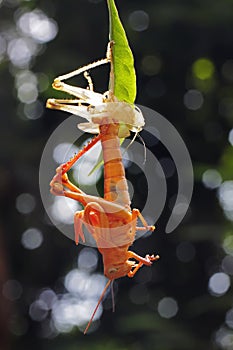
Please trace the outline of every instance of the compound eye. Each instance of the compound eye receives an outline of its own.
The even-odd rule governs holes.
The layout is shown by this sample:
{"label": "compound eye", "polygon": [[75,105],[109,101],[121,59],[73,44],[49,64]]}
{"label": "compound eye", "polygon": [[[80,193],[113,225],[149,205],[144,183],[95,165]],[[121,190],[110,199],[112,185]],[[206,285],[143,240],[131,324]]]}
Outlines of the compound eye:
{"label": "compound eye", "polygon": [[117,272],[119,270],[116,268],[110,268],[108,271],[109,275],[110,274]]}

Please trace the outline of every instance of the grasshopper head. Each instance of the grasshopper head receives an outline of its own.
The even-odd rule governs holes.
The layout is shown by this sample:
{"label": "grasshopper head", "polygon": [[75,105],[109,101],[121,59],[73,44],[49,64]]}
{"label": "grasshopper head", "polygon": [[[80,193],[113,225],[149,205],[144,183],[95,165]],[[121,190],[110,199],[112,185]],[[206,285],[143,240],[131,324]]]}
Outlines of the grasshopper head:
{"label": "grasshopper head", "polygon": [[111,280],[117,279],[121,277],[127,276],[130,271],[131,271],[132,267],[134,267],[135,263],[132,261],[128,260],[121,264],[113,264],[109,266],[106,267],[104,273],[107,278]]}

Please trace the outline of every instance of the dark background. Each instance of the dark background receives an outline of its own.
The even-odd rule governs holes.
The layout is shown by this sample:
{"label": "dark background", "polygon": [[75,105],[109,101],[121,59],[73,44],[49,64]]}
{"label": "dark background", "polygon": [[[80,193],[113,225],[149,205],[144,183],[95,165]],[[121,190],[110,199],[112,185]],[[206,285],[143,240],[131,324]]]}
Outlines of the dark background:
{"label": "dark background", "polygon": [[[45,288],[52,290],[61,298],[66,291],[62,279],[71,270],[77,267],[77,257],[82,248],[64,236],[45,219],[45,212],[40,197],[38,178],[40,160],[46,141],[59,124],[68,116],[64,113],[44,109],[46,99],[55,95],[50,86],[54,77],[105,56],[108,37],[108,16],[105,1],[97,0],[39,1],[2,0],[0,4],[0,99],[1,103],[0,174],[1,215],[0,228],[0,349],[67,349],[130,349],[134,350],[149,349],[177,350],[208,349],[233,349],[233,318],[231,313],[233,294],[231,286],[233,243],[232,237],[233,203],[232,177],[233,167],[233,150],[228,138],[233,122],[233,3],[228,0],[194,0],[186,1],[172,0],[116,1],[134,54],[138,80],[137,103],[151,108],[162,114],[176,127],[186,144],[193,162],[195,181],[193,197],[189,211],[181,225],[170,236],[163,233],[170,213],[172,199],[177,190],[176,172],[171,177],[167,171],[168,197],[164,211],[157,224],[157,233],[147,238],[136,241],[133,250],[143,255],[152,250],[161,255],[161,259],[148,272],[148,268],[132,280],[125,278],[117,281],[116,302],[116,312],[112,314],[108,298],[104,304],[105,310],[91,333],[84,337],[82,333],[83,327],[72,327],[62,333],[53,325],[51,310],[37,310],[38,321],[32,316],[32,304]],[[58,30],[57,37],[38,40],[26,27],[23,33],[17,25],[22,14],[39,9],[39,13],[56,22]],[[25,70],[31,71],[37,78],[38,99],[19,94],[21,83],[19,76]],[[22,234],[32,226],[42,232],[43,242],[37,249],[26,249],[22,242]],[[102,93],[107,89],[107,69],[102,68],[95,75],[95,90]],[[169,297],[177,312],[167,318],[162,315],[158,306]],[[168,156],[161,144],[153,148],[158,159]],[[16,208],[20,198],[27,198],[26,214]],[[216,277],[218,290],[213,290],[210,283],[212,276]],[[203,174],[212,174],[213,182],[203,180]],[[221,203],[218,196],[225,188],[224,199]],[[101,274],[103,269],[100,257],[97,269]],[[135,197],[135,203],[140,205],[140,197]],[[25,43],[13,41],[22,37]],[[30,77],[24,79],[24,83],[34,80]],[[26,193],[32,196],[18,197]],[[140,10],[139,17],[133,12]],[[205,173],[209,168],[215,171]],[[27,57],[25,42],[29,52]]]}

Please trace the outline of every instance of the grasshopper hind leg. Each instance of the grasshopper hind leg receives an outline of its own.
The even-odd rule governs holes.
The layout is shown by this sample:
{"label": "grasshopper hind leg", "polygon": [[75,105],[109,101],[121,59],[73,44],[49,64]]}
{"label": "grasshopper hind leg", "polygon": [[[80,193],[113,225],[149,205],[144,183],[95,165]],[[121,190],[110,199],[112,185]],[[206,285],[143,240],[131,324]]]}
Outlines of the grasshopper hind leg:
{"label": "grasshopper hind leg", "polygon": [[78,212],[76,212],[74,216],[74,224],[75,238],[75,242],[77,246],[79,243],[79,238],[81,238],[84,244],[85,242],[85,238],[82,227],[83,223],[84,214],[84,210]]}

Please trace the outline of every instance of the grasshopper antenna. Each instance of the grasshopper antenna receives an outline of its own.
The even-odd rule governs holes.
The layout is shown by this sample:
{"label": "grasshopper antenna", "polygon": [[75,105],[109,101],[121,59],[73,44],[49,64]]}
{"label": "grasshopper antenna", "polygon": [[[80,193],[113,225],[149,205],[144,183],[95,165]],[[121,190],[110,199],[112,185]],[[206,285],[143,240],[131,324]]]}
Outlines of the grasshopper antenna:
{"label": "grasshopper antenna", "polygon": [[87,325],[84,331],[84,335],[86,334],[91,324],[96,313],[101,302],[102,301],[105,294],[108,288],[112,281],[113,280],[108,280],[108,281],[101,295],[95,308],[90,320]]}
{"label": "grasshopper antenna", "polygon": [[123,153],[124,156],[124,154],[129,148],[133,143],[135,141],[136,137],[138,137],[142,143],[144,148],[144,157],[143,166],[146,162],[146,147],[145,143],[143,139],[139,133],[139,131],[135,132],[135,134],[129,144],[125,149]]}
{"label": "grasshopper antenna", "polygon": [[112,312],[115,312],[115,303],[114,290],[113,286],[114,280],[112,280],[111,287],[111,291],[112,305]]}
{"label": "grasshopper antenna", "polygon": [[142,143],[144,147],[144,157],[143,166],[146,162],[146,145],[142,137],[139,133],[136,133],[136,135],[140,140]]}

